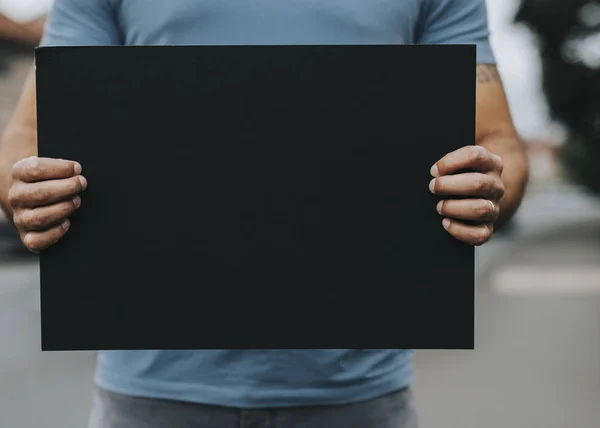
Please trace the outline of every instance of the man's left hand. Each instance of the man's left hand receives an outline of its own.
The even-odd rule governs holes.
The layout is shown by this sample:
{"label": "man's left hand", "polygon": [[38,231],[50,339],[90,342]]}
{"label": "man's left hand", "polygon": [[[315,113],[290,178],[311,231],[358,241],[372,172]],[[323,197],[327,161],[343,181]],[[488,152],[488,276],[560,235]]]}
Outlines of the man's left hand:
{"label": "man's left hand", "polygon": [[480,146],[467,146],[450,153],[438,161],[431,169],[431,174],[434,178],[430,183],[430,192],[443,198],[437,205],[437,210],[444,218],[442,223],[445,229],[454,237],[468,244],[478,246],[483,244],[490,239],[494,231],[494,225],[500,214],[500,200],[504,194],[504,187],[501,177],[503,166],[501,158]]}

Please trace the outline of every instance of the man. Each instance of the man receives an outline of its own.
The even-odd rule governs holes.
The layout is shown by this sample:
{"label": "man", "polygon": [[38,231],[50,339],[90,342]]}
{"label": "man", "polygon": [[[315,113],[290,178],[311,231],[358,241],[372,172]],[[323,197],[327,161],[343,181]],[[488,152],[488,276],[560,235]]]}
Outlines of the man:
{"label": "man", "polygon": [[[41,45],[257,44],[297,44],[458,43],[478,45],[476,146],[467,146],[442,158],[431,169],[432,181],[422,183],[444,199],[438,206],[441,226],[458,239],[473,245],[481,245],[516,211],[524,192],[528,170],[524,148],[514,129],[489,43],[485,0],[169,0],[55,0]],[[417,428],[417,419],[410,386],[413,379],[410,350],[347,350],[127,351],[100,352],[95,378],[98,387],[90,423],[92,428],[190,427],[211,428],[255,427],[308,428]],[[33,75],[24,89],[23,95],[0,146],[0,202],[15,224],[25,245],[33,251],[42,251],[69,232],[69,217],[80,206],[87,183],[78,160],[36,159],[35,87]],[[123,171],[125,185],[129,174]]]}

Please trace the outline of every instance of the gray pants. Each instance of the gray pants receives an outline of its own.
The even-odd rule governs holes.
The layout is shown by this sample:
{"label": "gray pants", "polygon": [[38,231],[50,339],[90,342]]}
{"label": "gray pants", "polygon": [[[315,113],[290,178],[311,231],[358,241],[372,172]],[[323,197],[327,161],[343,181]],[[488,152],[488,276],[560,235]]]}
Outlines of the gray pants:
{"label": "gray pants", "polygon": [[350,405],[249,410],[153,399],[124,396],[103,390],[96,390],[89,428],[418,428],[417,420],[412,391],[407,388],[383,397]]}

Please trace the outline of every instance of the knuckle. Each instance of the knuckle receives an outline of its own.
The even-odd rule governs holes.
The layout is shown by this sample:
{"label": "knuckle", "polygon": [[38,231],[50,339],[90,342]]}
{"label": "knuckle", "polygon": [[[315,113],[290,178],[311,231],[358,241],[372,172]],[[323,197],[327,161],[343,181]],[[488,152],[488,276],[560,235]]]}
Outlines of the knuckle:
{"label": "knuckle", "polygon": [[41,242],[39,238],[34,235],[30,233],[24,236],[22,240],[23,243],[29,250],[34,251],[39,251],[41,248]]}
{"label": "knuckle", "polygon": [[490,188],[490,184],[489,180],[486,176],[482,176],[482,177],[477,178],[475,182],[475,186],[476,190],[480,192],[484,192],[488,190]]}
{"label": "knuckle", "polygon": [[502,198],[504,196],[505,192],[505,187],[503,183],[501,182],[500,182],[497,187],[497,193],[498,199]]}
{"label": "knuckle", "polygon": [[22,159],[21,159],[14,163],[12,167],[12,173],[13,177],[18,178],[22,177],[31,163],[34,162],[38,158],[34,156],[26,158]]}
{"label": "knuckle", "polygon": [[11,171],[12,175],[12,177],[17,179],[21,176],[24,162],[22,160],[13,164]]}
{"label": "knuckle", "polygon": [[487,200],[481,200],[476,203],[475,211],[476,215],[480,218],[485,218],[491,215],[493,211],[492,206]]}
{"label": "knuckle", "polygon": [[39,158],[35,157],[34,157],[27,159],[26,168],[26,175],[32,179],[37,179],[41,178],[42,174],[42,166]]}
{"label": "knuckle", "polygon": [[479,235],[477,235],[473,240],[473,244],[476,246],[480,246],[484,244],[486,240]]}
{"label": "knuckle", "polygon": [[476,146],[470,146],[468,155],[471,162],[476,163],[482,160],[483,158],[483,152],[481,147],[474,145]]}
{"label": "knuckle", "polygon": [[21,198],[21,192],[14,186],[9,189],[8,196],[8,201],[11,206],[11,207],[15,207],[19,205]]}
{"label": "knuckle", "polygon": [[17,229],[21,229],[23,227],[24,223],[23,219],[23,215],[21,211],[15,210],[13,214],[13,222]]}
{"label": "knuckle", "polygon": [[490,230],[486,227],[477,232],[474,238],[474,242],[476,246],[480,246],[486,243],[489,239],[491,235],[491,234]]}

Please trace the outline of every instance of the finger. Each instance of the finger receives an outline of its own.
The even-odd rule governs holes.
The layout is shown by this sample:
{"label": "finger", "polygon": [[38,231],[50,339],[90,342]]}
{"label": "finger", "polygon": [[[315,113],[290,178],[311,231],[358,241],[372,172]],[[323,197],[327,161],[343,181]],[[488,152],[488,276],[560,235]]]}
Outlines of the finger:
{"label": "finger", "polygon": [[29,183],[48,180],[69,178],[80,174],[82,170],[81,164],[75,162],[61,159],[29,157],[14,164],[12,171],[13,177],[15,179]]}
{"label": "finger", "polygon": [[504,193],[504,186],[502,182],[499,178],[484,174],[476,173],[466,173],[454,175],[444,176],[438,178],[434,178],[430,183],[430,191],[436,195],[449,196],[458,196],[481,197],[493,200],[500,200]]}
{"label": "finger", "polygon": [[438,203],[437,207],[438,213],[446,217],[450,217],[455,219],[485,222],[493,222],[498,218],[499,212],[498,204],[486,199],[465,199],[461,200],[443,200]]}
{"label": "finger", "polygon": [[9,202],[12,207],[29,208],[33,208],[54,203],[68,199],[70,199],[82,191],[87,187],[87,180],[82,176],[77,176],[66,179],[58,180],[52,180],[35,183],[21,183],[12,187],[9,193]]}
{"label": "finger", "polygon": [[72,200],[64,201],[54,204],[31,209],[20,210],[15,213],[14,218],[15,226],[22,231],[33,231],[46,229],[62,222],[76,210],[81,204],[81,198],[77,195]]}
{"label": "finger", "polygon": [[500,157],[490,152],[481,146],[474,145],[461,148],[448,154],[438,161],[431,169],[432,176],[437,177],[452,174],[462,170],[471,169],[478,172],[502,171],[502,161]]}
{"label": "finger", "polygon": [[493,226],[489,224],[473,225],[467,225],[459,221],[446,218],[443,221],[443,226],[452,236],[461,241],[470,245],[477,246],[483,245],[485,243],[491,238],[493,231]]}
{"label": "finger", "polygon": [[54,244],[63,237],[70,227],[70,220],[66,220],[61,223],[43,231],[33,231],[21,234],[22,243],[32,252],[39,252],[49,247]]}

